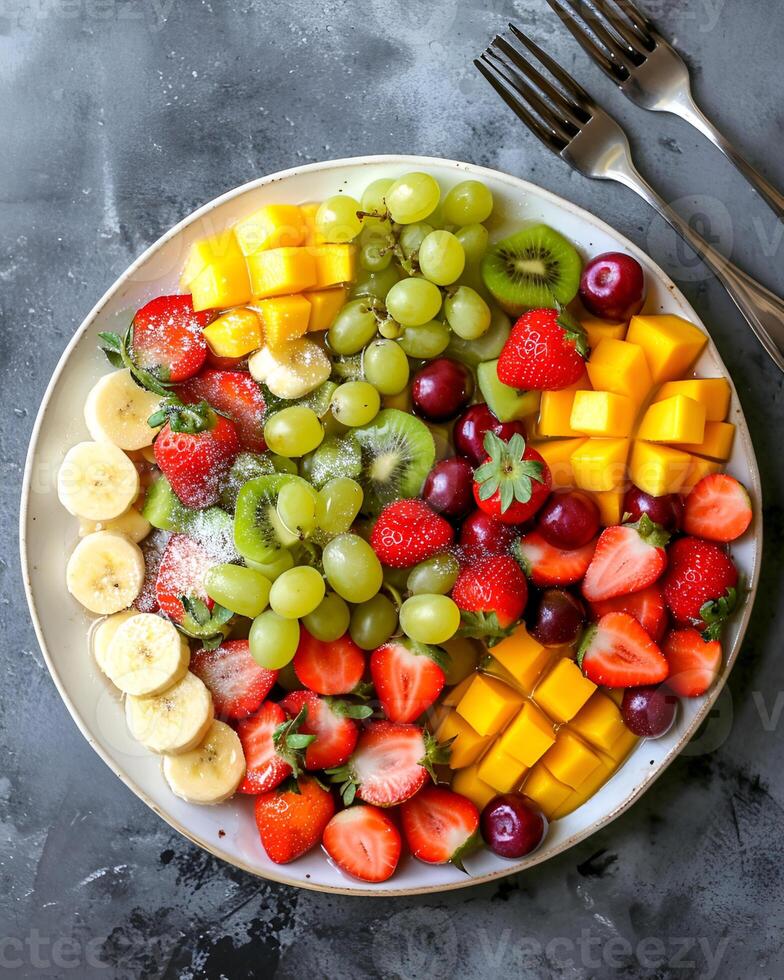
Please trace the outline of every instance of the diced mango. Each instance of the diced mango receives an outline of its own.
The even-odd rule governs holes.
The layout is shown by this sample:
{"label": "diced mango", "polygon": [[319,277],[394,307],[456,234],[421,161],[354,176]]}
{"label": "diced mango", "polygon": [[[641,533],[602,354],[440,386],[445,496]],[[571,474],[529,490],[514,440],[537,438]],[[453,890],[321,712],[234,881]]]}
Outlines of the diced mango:
{"label": "diced mango", "polygon": [[620,489],[619,490],[597,491],[590,492],[590,495],[599,508],[601,525],[605,527],[613,526],[620,523],[623,515],[623,510],[624,490]]}
{"label": "diced mango", "polygon": [[451,783],[452,790],[468,798],[481,810],[498,793],[495,789],[480,779],[477,773],[477,765],[458,770],[455,774]]}
{"label": "diced mango", "polygon": [[526,693],[530,693],[543,669],[550,658],[550,651],[529,634],[525,625],[521,624],[513,633],[492,647],[492,656],[503,665],[516,682]]}
{"label": "diced mango", "polygon": [[593,388],[597,390],[608,391],[627,396],[640,405],[648,396],[653,385],[645,353],[641,347],[627,341],[603,339],[592,352],[587,363],[587,370]]}
{"label": "diced mango", "polygon": [[314,254],[316,266],[316,285],[319,289],[323,289],[352,281],[355,276],[356,254],[356,247],[350,244],[327,244],[312,247],[310,251]]}
{"label": "diced mango", "polygon": [[306,228],[306,232],[304,240],[304,245],[313,245],[322,244],[319,237],[316,232],[316,222],[315,218],[320,206],[320,202],[309,202],[299,206]]}
{"label": "diced mango", "polygon": [[678,379],[692,365],[707,344],[707,336],[697,327],[681,317],[667,314],[668,315],[637,315],[632,317],[626,337],[627,341],[638,345],[644,350],[654,384]]}
{"label": "diced mango", "polygon": [[600,691],[596,691],[583,706],[570,723],[570,727],[580,736],[593,746],[608,751],[617,741],[626,730],[619,708],[613,701]]}
{"label": "diced mango", "polygon": [[450,769],[459,769],[471,765],[476,760],[491,741],[492,736],[480,736],[456,711],[452,710],[443,718],[437,729],[436,734],[439,742],[443,743],[451,740],[451,751],[449,765]]}
{"label": "diced mango", "polygon": [[589,347],[593,349],[604,339],[624,340],[626,335],[628,325],[627,321],[617,322],[602,319],[589,314],[586,314],[580,318],[580,322],[586,333]]}
{"label": "diced mango", "polygon": [[630,443],[628,438],[605,439],[601,438],[589,438],[573,452],[570,459],[575,485],[580,488],[593,491],[603,491],[618,490],[624,486],[627,478],[626,466]]}
{"label": "diced mango", "polygon": [[704,477],[719,472],[722,468],[722,464],[717,461],[694,455],[692,455],[690,465],[680,489],[680,493],[687,493]]}
{"label": "diced mango", "polygon": [[331,289],[305,292],[304,295],[311,306],[310,318],[308,324],[308,332],[316,332],[327,330],[332,324],[338,312],[346,302],[347,290],[342,286]]}
{"label": "diced mango", "polygon": [[303,295],[286,295],[261,300],[256,303],[262,319],[266,343],[272,350],[280,350],[293,340],[303,336],[307,332],[310,315],[310,303]]}
{"label": "diced mango", "polygon": [[645,492],[655,496],[679,492],[683,484],[691,464],[691,457],[688,452],[636,439],[632,452],[629,469],[629,473],[632,483]]}
{"label": "diced mango", "polygon": [[550,819],[559,807],[571,794],[571,788],[554,777],[540,761],[529,773],[522,787],[523,794],[531,799],[541,810]]}
{"label": "diced mango", "polygon": [[261,321],[257,313],[250,309],[238,307],[223,314],[203,329],[203,334],[212,353],[217,356],[231,358],[243,357],[262,346],[263,336]]}
{"label": "diced mango", "polygon": [[570,437],[577,436],[581,434],[570,426],[570,419],[576,392],[568,389],[553,391],[544,391],[541,396],[538,420],[536,426],[536,435],[542,437]]}
{"label": "diced mango", "polygon": [[528,767],[532,767],[555,742],[555,733],[552,721],[531,701],[526,701],[517,715],[497,742],[504,751]]}
{"label": "diced mango", "polygon": [[478,764],[477,777],[500,793],[510,792],[518,786],[527,770],[525,765],[506,753],[498,742],[491,747]]}
{"label": "diced mango", "polygon": [[629,730],[625,728],[621,734],[606,753],[610,760],[615,763],[616,768],[627,757],[638,741],[638,737]]}
{"label": "diced mango", "polygon": [[561,782],[573,788],[577,788],[601,763],[600,757],[567,728],[563,728],[558,733],[555,743],[543,757],[542,762],[551,773]]}
{"label": "diced mango", "polygon": [[599,755],[600,763],[560,805],[553,813],[553,819],[558,819],[574,811],[596,793],[615,771],[616,767],[613,761]]}
{"label": "diced mango", "polygon": [[293,293],[299,293],[317,284],[316,260],[310,249],[305,247],[282,247],[273,249],[259,251],[247,257],[247,263],[252,294],[256,300]]}
{"label": "diced mango", "polygon": [[658,389],[652,401],[657,402],[679,395],[683,395],[703,404],[706,410],[706,421],[725,421],[728,412],[731,394],[731,389],[728,380],[724,378],[694,378],[682,380],[666,382]]}
{"label": "diced mango", "polygon": [[570,424],[573,431],[588,435],[608,437],[625,437],[630,435],[637,410],[637,404],[627,396],[605,391],[580,391],[574,393]]}
{"label": "diced mango", "polygon": [[520,708],[523,698],[519,693],[496,678],[483,674],[477,674],[472,680],[470,685],[457,706],[457,712],[481,735],[492,735],[498,732]]}
{"label": "diced mango", "polygon": [[565,658],[559,660],[534,690],[533,696],[536,703],[553,718],[560,722],[567,722],[576,715],[580,709],[596,690],[596,685],[585,676],[573,660]]}
{"label": "diced mango", "polygon": [[208,265],[192,280],[189,286],[192,296],[192,303],[195,311],[218,308],[224,308],[245,305],[251,297],[248,275],[244,260],[241,265],[227,259],[226,261]]}
{"label": "diced mango", "polygon": [[709,422],[705,425],[702,439],[687,442],[678,448],[714,460],[725,461],[730,457],[736,427],[732,423],[720,422]]}
{"label": "diced mango", "polygon": [[185,266],[180,278],[180,287],[184,292],[190,290],[190,286],[194,279],[210,265],[227,265],[240,268],[244,267],[244,258],[232,230],[230,229],[195,241],[191,244]]}
{"label": "diced mango", "polygon": [[470,687],[476,675],[472,672],[467,677],[444,694],[441,699],[442,704],[450,707],[454,707],[459,703]]}
{"label": "diced mango", "polygon": [[706,409],[704,405],[684,395],[676,395],[670,398],[653,403],[646,410],[637,433],[638,438],[652,442],[677,443],[697,443],[702,441],[705,430]]}
{"label": "diced mango", "polygon": [[244,255],[248,256],[260,250],[299,246],[304,242],[307,230],[306,224],[300,208],[295,205],[274,204],[263,206],[235,225],[234,230],[238,243]]}
{"label": "diced mango", "polygon": [[560,489],[569,488],[575,486],[575,479],[571,461],[572,455],[588,440],[584,438],[572,438],[570,439],[557,439],[549,441],[537,441],[531,444],[542,456],[547,464],[551,474],[553,489]]}

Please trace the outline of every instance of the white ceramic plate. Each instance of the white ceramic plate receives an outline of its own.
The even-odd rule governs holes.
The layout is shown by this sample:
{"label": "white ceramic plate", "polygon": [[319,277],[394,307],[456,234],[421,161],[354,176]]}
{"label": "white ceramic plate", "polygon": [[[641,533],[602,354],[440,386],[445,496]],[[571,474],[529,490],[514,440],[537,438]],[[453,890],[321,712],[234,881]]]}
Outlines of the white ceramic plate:
{"label": "white ceramic plate", "polygon": [[[259,179],[222,196],[181,222],[144,253],[117,281],[86,318],[62,356],[45,395],[32,436],[24,480],[20,536],[25,584],[33,622],[49,669],[63,699],[84,736],[116,774],[159,815],[188,838],[223,859],[257,875],[303,887],[357,894],[407,894],[461,887],[512,873],[546,860],[598,830],[630,806],[674,758],[706,716],[733,666],[751,611],[761,556],[761,500],[759,475],[746,423],[734,389],[730,418],[739,427],[728,469],[750,489],[756,518],[749,532],[733,546],[733,554],[751,593],[725,633],[725,664],[721,681],[706,698],[683,702],[676,727],[662,739],[641,743],[620,770],[585,805],[552,825],[543,847],[522,862],[508,862],[483,849],[467,861],[470,878],[451,866],[429,866],[406,857],[390,882],[367,886],[343,876],[318,849],[286,867],[270,863],[260,845],[252,814],[252,799],[242,797],[213,808],[189,805],[172,796],[162,776],[159,761],[128,735],[118,694],[100,672],[87,652],[90,619],[65,590],[65,564],[77,538],[76,522],[58,503],[54,479],[67,448],[88,436],[81,415],[86,392],[108,366],[97,349],[99,331],[126,328],[131,312],[156,295],[177,291],[177,280],[188,246],[195,239],[224,228],[262,204],[320,200],[343,189],[357,196],[370,181],[418,169],[430,171],[445,189],[465,177],[478,177],[491,188],[497,205],[490,232],[497,237],[527,222],[545,221],[570,238],[586,256],[613,249],[628,251],[643,264],[649,286],[646,312],[673,312],[699,324],[699,319],[672,281],[637,247],[590,214],[530,183],[484,168],[439,159],[391,156],[350,159],[306,166]],[[729,375],[711,342],[696,367],[702,376]]]}

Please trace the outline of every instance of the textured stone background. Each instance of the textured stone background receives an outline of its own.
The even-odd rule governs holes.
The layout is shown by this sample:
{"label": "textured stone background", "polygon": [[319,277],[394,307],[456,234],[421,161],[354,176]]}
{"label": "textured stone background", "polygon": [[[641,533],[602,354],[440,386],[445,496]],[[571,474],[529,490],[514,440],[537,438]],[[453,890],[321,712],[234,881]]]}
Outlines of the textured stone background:
{"label": "textured stone background", "polygon": [[[782,225],[708,144],[678,120],[645,114],[625,102],[562,32],[543,0],[430,0],[290,0],[202,0],[0,0],[0,281],[1,513],[7,546],[0,556],[0,629],[4,651],[0,725],[0,974],[19,977],[372,976],[411,978],[463,976],[588,977],[781,977],[784,973],[781,947],[784,778],[781,774],[782,630],[775,618],[781,590],[781,377],[762,353],[723,291],[628,191],[576,177],[523,131],[472,68],[470,59],[509,18],[531,32],[627,124],[641,166],[663,193],[763,282],[784,292]],[[218,862],[180,838],[119,783],[82,739],[61,703],[37,650],[19,580],[16,538],[19,486],[28,437],[45,384],[66,342],[97,297],[138,253],[192,208],[257,175],[307,161],[394,150],[472,160],[532,179],[588,208],[630,236],[673,274],[708,324],[733,374],[753,433],[766,493],[766,561],[752,626],[721,708],[695,746],[673,765],[644,800],[605,831],[543,867],[491,887],[411,900],[362,902],[267,885]],[[783,187],[781,69],[784,30],[779,0],[650,0],[649,10],[690,55],[699,97],[766,174]]]}

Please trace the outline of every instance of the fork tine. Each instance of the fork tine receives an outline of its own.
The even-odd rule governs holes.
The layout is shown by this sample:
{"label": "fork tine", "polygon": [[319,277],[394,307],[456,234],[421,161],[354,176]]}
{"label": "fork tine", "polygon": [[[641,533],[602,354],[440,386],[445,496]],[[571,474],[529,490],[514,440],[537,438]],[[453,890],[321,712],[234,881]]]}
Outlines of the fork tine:
{"label": "fork tine", "polygon": [[653,24],[641,10],[630,0],[613,0],[615,6],[622,10],[626,17],[631,23],[635,31],[643,42],[652,50],[655,46],[663,40]]}
{"label": "fork tine", "polygon": [[579,127],[563,123],[552,109],[529,84],[512,70],[497,53],[488,48],[483,57],[486,63],[493,59],[492,67],[496,70],[497,74],[527,102],[531,109],[566,145],[578,131]]}
{"label": "fork tine", "polygon": [[622,33],[627,42],[640,54],[644,56],[655,48],[656,42],[654,35],[656,30],[651,33],[652,26],[645,16],[636,8],[630,0],[611,0],[612,7],[618,12],[611,15],[607,0],[596,0],[597,6],[606,7],[605,14],[617,30]]}
{"label": "fork tine", "polygon": [[588,121],[592,113],[597,108],[595,102],[586,90],[578,83],[556,62],[541,48],[514,25],[509,22],[508,26],[513,35],[525,46],[563,87],[581,113],[588,117],[583,121]]}
{"label": "fork tine", "polygon": [[501,49],[507,57],[540,91],[554,103],[561,114],[563,121],[569,126],[576,130],[569,135],[575,135],[586,120],[581,117],[579,107],[569,102],[559,90],[553,85],[540,73],[502,36],[497,36],[491,45]]}
{"label": "fork tine", "polygon": [[624,0],[616,0],[612,7],[609,0],[593,0],[594,7],[604,16],[609,28],[624,47],[632,58],[636,58],[643,60],[650,54],[650,50],[640,36],[635,32],[634,28],[619,12],[623,7]]}
{"label": "fork tine", "polygon": [[629,74],[629,69],[610,57],[594,41],[577,23],[577,16],[575,12],[564,4],[563,0],[547,0],[548,4],[552,8],[575,39],[586,52],[615,83],[626,81]]}

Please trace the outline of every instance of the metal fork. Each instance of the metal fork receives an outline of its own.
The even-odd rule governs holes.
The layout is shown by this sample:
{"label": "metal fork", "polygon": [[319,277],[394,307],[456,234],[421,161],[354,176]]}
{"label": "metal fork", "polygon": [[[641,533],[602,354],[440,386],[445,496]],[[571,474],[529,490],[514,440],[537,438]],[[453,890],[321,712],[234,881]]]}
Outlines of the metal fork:
{"label": "metal fork", "polygon": [[[670,112],[694,126],[720,150],[749,181],[780,218],[784,218],[784,196],[744,159],[730,142],[705,115],[695,102],[691,90],[689,71],[682,58],[659,33],[647,17],[629,0],[591,0],[591,6],[583,0],[546,0],[567,28],[587,53],[633,103],[650,110]],[[596,41],[586,32],[586,27],[594,34]]]}
{"label": "metal fork", "polygon": [[[704,240],[656,193],[635,168],[625,132],[566,71],[511,23],[508,28],[517,44],[499,35],[474,64],[508,105],[545,145],[585,176],[618,181],[633,190],[651,205],[701,257],[721,281],[767,352],[784,373],[784,301],[739,269]],[[532,54],[558,83],[558,87],[530,62]]]}

